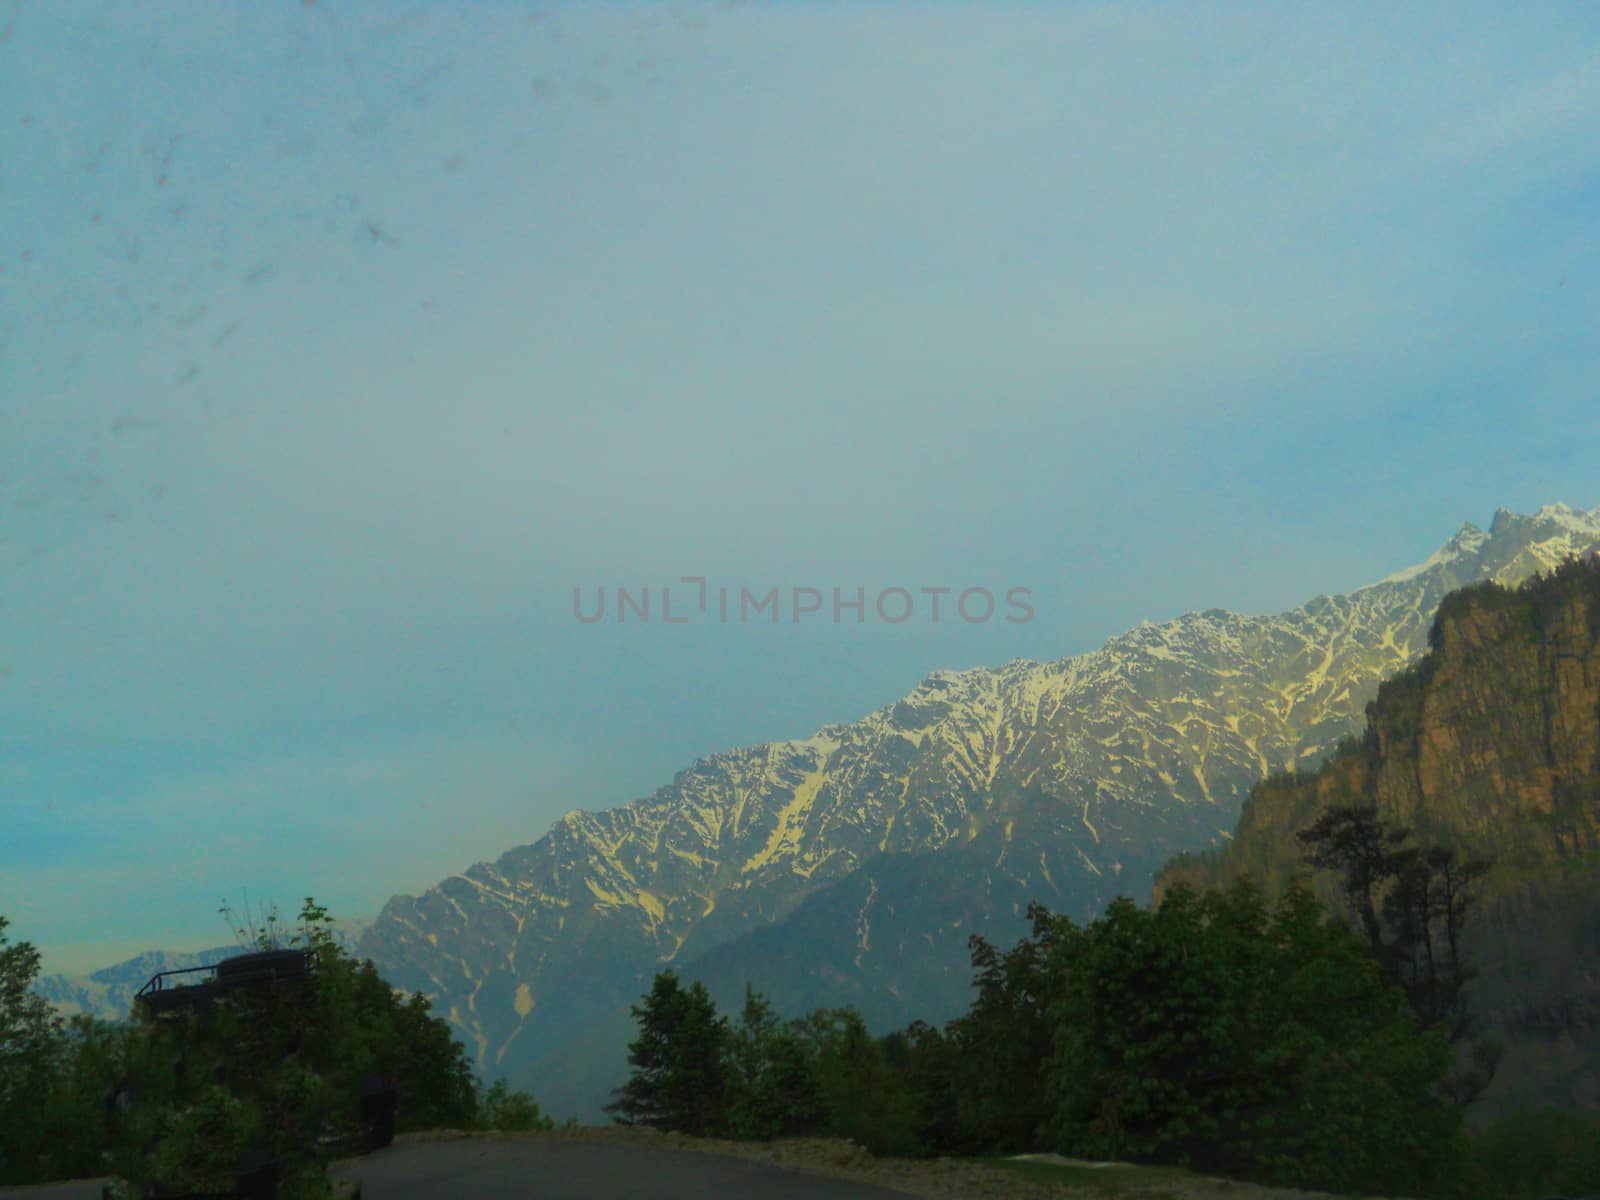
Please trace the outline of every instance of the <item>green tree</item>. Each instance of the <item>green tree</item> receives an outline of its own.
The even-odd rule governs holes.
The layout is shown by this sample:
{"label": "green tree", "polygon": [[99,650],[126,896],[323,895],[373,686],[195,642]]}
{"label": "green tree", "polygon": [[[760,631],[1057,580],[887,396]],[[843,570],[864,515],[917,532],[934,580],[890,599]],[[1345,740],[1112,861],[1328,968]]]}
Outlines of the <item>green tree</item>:
{"label": "green tree", "polygon": [[352,1115],[362,1080],[378,1074],[393,1081],[399,1092],[398,1127],[401,1131],[472,1126],[477,1116],[478,1090],[470,1059],[446,1022],[432,1015],[431,1002],[420,993],[403,997],[379,974],[371,959],[357,961],[333,938],[328,911],[308,896],[301,910],[302,931],[292,940],[313,952],[317,970],[309,994],[316,1031],[313,1055],[335,1082],[343,1117]]}
{"label": "green tree", "polygon": [[69,1018],[65,1031],[55,1044],[48,1088],[37,1094],[33,1118],[37,1142],[46,1152],[37,1177],[40,1181],[91,1177],[106,1173],[115,1130],[114,1107],[107,1102],[118,1082],[127,1076],[130,1048],[135,1032],[131,1025],[78,1014]]}
{"label": "green tree", "polygon": [[728,1073],[730,1092],[727,1133],[734,1138],[763,1140],[812,1132],[821,1127],[825,1116],[812,1055],[804,1040],[778,1018],[770,1003],[747,984],[744,1006],[738,1022],[731,1028],[728,1043]]}
{"label": "green tree", "polygon": [[1482,1035],[1466,989],[1477,973],[1463,951],[1463,929],[1493,863],[1486,859],[1461,860],[1454,848],[1409,846],[1410,830],[1388,827],[1378,818],[1376,805],[1333,807],[1297,836],[1308,865],[1339,873],[1348,914],[1387,977],[1401,987],[1424,1029],[1440,1029],[1460,1053],[1441,1087],[1460,1106],[1479,1100],[1494,1078],[1503,1048],[1497,1040]]}
{"label": "green tree", "polygon": [[[158,1180],[201,1188],[231,1176],[244,1149],[267,1148],[283,1156],[285,1199],[327,1195],[326,1160],[335,1147],[326,1135],[356,1126],[362,1081],[376,1075],[395,1081],[400,1095],[399,1128],[472,1127],[479,1122],[479,1090],[465,1051],[422,996],[403,997],[381,978],[370,961],[356,962],[331,935],[327,909],[306,898],[299,932],[290,937],[272,912],[263,926],[237,930],[246,949],[304,948],[315,964],[309,979],[231,989],[197,1014],[153,1020],[149,1011],[136,1011],[137,1022],[108,1022],[75,1016],[66,1027],[31,989],[39,957],[28,943],[6,948],[3,917],[0,926],[0,1183],[27,1183],[111,1173],[136,1183]],[[502,1089],[491,1094],[489,1119],[501,1127],[541,1127],[537,1106],[527,1095]]]}
{"label": "green tree", "polygon": [[728,1029],[703,984],[696,982],[685,990],[674,971],[662,971],[656,975],[650,992],[631,1010],[639,1025],[639,1037],[630,1044],[629,1061],[634,1073],[605,1108],[621,1124],[642,1124],[706,1137],[726,1127],[728,1100],[726,1053]]}
{"label": "green tree", "polygon": [[[331,1152],[320,1140],[352,1112],[349,1047],[360,1036],[358,1016],[347,1008],[329,1003],[340,966],[313,953],[313,972],[308,978],[257,982],[219,992],[197,1010],[159,1014],[147,1004],[137,1004],[139,1052],[127,1085],[139,1098],[121,1125],[125,1140],[118,1172],[140,1188],[153,1183],[202,1191],[229,1185],[245,1151],[266,1150],[280,1159],[284,1197],[315,1197],[327,1194],[326,1164]],[[263,936],[252,949],[276,948]]]}
{"label": "green tree", "polygon": [[929,1153],[951,1155],[974,1153],[985,1148],[962,1122],[960,1098],[960,1045],[955,1038],[922,1021],[915,1021],[903,1033],[909,1052],[905,1081],[910,1092],[914,1135],[921,1147]]}
{"label": "green tree", "polygon": [[46,1089],[59,1063],[62,1022],[46,1001],[32,990],[39,971],[40,955],[27,940],[8,946],[8,919],[0,915],[0,1182],[17,1183],[36,1181],[45,1168],[44,1149],[35,1137],[39,1097]]}
{"label": "green tree", "polygon": [[1200,897],[1187,887],[1175,887],[1154,910],[1141,910],[1124,897],[1078,937],[1058,943],[1057,1044],[1049,1066],[1053,1135],[1066,1152],[1184,1164],[1280,1184],[1335,1190],[1430,1190],[1453,1168],[1461,1149],[1461,1114],[1435,1091],[1448,1070],[1452,1052],[1440,1031],[1422,1031],[1402,992],[1383,976],[1360,939],[1326,913],[1305,886],[1297,884],[1271,909],[1249,879]]}
{"label": "green tree", "polygon": [[1026,1151],[1036,1146],[1039,1128],[1047,1118],[1044,1069],[1053,1048],[1054,1024],[1048,1006],[1053,993],[1051,960],[1057,944],[1074,933],[1070,922],[1055,917],[1041,905],[1033,904],[1027,909],[1032,933],[1007,952],[999,952],[978,934],[969,939],[977,995],[967,1014],[951,1022],[947,1030],[955,1043],[957,1113],[963,1141],[974,1146],[1001,1153]]}
{"label": "green tree", "polygon": [[375,1075],[394,1081],[399,1088],[399,1128],[470,1127],[477,1121],[477,1090],[465,1052],[444,1022],[431,1017],[425,997],[400,998],[369,961],[355,961],[331,935],[327,910],[308,897],[301,910],[301,931],[285,940],[272,926],[254,936],[255,949],[279,948],[284,940],[309,953],[313,970],[308,978],[251,984],[221,992],[199,1012],[173,1020],[143,1011],[126,1082],[140,1097],[124,1118],[119,1172],[136,1183],[157,1179],[201,1187],[243,1149],[266,1149],[282,1159],[284,1198],[327,1194],[326,1163],[335,1151],[352,1146],[334,1135],[356,1129],[362,1082]]}
{"label": "green tree", "polygon": [[858,1012],[848,1007],[840,1009],[819,1009],[794,1023],[793,1028],[810,1046],[828,1134],[850,1140],[878,1154],[913,1156],[923,1151],[915,1132],[915,1104],[906,1076],[889,1064],[883,1043],[873,1037]]}

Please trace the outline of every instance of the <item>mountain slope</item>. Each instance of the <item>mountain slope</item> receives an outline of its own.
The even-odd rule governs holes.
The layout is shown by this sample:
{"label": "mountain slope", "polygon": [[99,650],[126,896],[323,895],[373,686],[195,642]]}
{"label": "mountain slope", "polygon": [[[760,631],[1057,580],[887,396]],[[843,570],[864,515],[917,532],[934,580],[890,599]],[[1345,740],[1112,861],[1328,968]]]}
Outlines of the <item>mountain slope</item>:
{"label": "mountain slope", "polygon": [[[820,1007],[854,1006],[874,1031],[884,1032],[920,1019],[941,1023],[965,1010],[971,1002],[970,933],[977,930],[1003,944],[1024,934],[1026,904],[1035,899],[1059,911],[1079,902],[1071,864],[1053,863],[1048,840],[1013,828],[1010,837],[991,825],[970,842],[923,854],[876,854],[850,874],[809,894],[785,920],[753,929],[678,967],[681,978],[705,983],[721,1011],[738,1012],[747,981],[757,986],[783,1016],[798,1016]],[[557,1112],[597,1121],[612,1089],[627,1077],[626,1050],[638,1030],[625,1003],[573,1041],[550,1052],[537,1063],[532,1080],[542,1104]]]}
{"label": "mountain slope", "polygon": [[[1356,730],[1380,681],[1423,653],[1434,610],[1447,591],[1487,578],[1517,580],[1600,545],[1600,515],[1553,505],[1529,517],[1498,512],[1488,533],[1467,525],[1426,563],[1344,596],[1320,597],[1286,614],[1255,617],[1209,609],[1158,626],[1147,622],[1090,654],[1047,663],[1016,661],[999,668],[933,673],[907,697],[852,724],[827,726],[808,739],[755,746],[702,758],[650,796],[607,812],[569,812],[544,838],[449,878],[420,897],[394,896],[359,944],[398,986],[430,994],[474,1050],[481,1068],[532,1089],[553,1109],[563,1107],[544,1087],[589,1029],[625,1010],[663,963],[697,963],[740,936],[781,924],[830,884],[834,936],[851,902],[863,908],[881,858],[968,853],[988,881],[929,862],[957,915],[926,967],[960,992],[966,935],[989,907],[1001,915],[1036,895],[1061,911],[1091,917],[1117,894],[1144,895],[1159,865],[1179,850],[1205,847],[1230,833],[1249,788],[1274,769],[1317,761]],[[922,930],[908,927],[903,954],[880,938],[848,972],[878,971],[875,982],[833,980],[823,994],[883,993],[921,957]],[[872,903],[922,924],[928,895],[888,895],[882,882]],[[942,998],[918,994],[905,1002],[923,1016]],[[814,950],[801,940],[787,954],[798,963]]]}
{"label": "mountain slope", "polygon": [[[1590,560],[1510,593],[1482,588],[1456,593],[1440,608],[1433,652],[1407,673],[1384,684],[1369,711],[1365,740],[1338,753],[1317,772],[1277,777],[1260,785],[1247,801],[1232,842],[1214,852],[1172,864],[1158,876],[1157,893],[1182,880],[1204,888],[1249,873],[1277,893],[1302,867],[1293,835],[1334,804],[1374,804],[1385,821],[1417,831],[1419,843],[1440,842],[1498,861],[1485,882],[1480,911],[1467,928],[1466,945],[1484,971],[1472,994],[1487,1026],[1508,1042],[1508,1055],[1483,1105],[1483,1116],[1517,1104],[1544,1102],[1600,1108],[1600,565]],[[1338,904],[1336,881],[1324,872],[1314,882],[1326,900]]]}

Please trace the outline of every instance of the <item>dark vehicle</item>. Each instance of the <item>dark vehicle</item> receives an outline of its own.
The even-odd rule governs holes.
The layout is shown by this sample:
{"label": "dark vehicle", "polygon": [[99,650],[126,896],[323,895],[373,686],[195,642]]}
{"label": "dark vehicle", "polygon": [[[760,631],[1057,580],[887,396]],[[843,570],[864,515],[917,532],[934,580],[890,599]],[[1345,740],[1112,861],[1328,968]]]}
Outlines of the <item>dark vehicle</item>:
{"label": "dark vehicle", "polygon": [[[272,983],[309,978],[314,970],[311,952],[291,949],[252,952],[234,956],[212,965],[161,972],[152,977],[135,996],[136,1007],[142,1001],[149,1016],[158,1019],[175,1014],[185,1016],[202,1012],[220,994],[249,983]],[[209,979],[197,979],[180,985],[168,985],[174,977],[210,973]]]}
{"label": "dark vehicle", "polygon": [[[164,1027],[178,1031],[183,1048],[174,1067],[172,1082],[177,1096],[187,1096],[207,1075],[192,1068],[190,1043],[182,1040],[185,1033],[244,989],[277,989],[302,986],[315,975],[315,957],[309,950],[287,949],[242,953],[210,966],[159,972],[135,996],[134,1011],[150,1034]],[[391,1076],[376,1072],[360,1080],[354,1125],[342,1128],[329,1121],[307,1150],[317,1155],[366,1153],[390,1144],[395,1136],[399,1094]],[[147,1200],[277,1200],[284,1163],[271,1148],[259,1147],[243,1152],[238,1162],[231,1191],[193,1191],[157,1180],[143,1182],[138,1193]],[[125,1080],[106,1099],[108,1116],[113,1122],[140,1103],[137,1088]],[[213,1067],[209,1077],[217,1083],[227,1083],[229,1070],[224,1047],[222,1064]],[[125,1194],[117,1183],[103,1189],[104,1200],[113,1200]],[[156,1147],[150,1145],[143,1154],[148,1163]]]}

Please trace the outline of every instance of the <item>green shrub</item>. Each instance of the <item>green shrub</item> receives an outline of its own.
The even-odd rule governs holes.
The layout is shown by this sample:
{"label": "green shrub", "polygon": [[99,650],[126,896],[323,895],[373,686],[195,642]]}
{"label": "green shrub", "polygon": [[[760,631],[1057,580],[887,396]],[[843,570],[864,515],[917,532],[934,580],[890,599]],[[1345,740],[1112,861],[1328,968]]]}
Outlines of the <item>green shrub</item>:
{"label": "green shrub", "polygon": [[1502,1116],[1471,1141],[1468,1153],[1468,1168],[1472,1195],[1500,1200],[1530,1200],[1554,1194],[1574,1196],[1600,1194],[1600,1114],[1546,1107],[1521,1109]]}
{"label": "green shrub", "polygon": [[542,1113],[540,1107],[529,1094],[523,1091],[510,1091],[505,1079],[498,1079],[490,1088],[479,1096],[476,1123],[478,1129],[513,1132],[548,1131],[556,1128],[556,1121]]}
{"label": "green shrub", "polygon": [[162,1110],[156,1118],[157,1134],[152,1140],[154,1149],[150,1159],[149,1177],[183,1190],[228,1192],[233,1187],[240,1156],[258,1140],[263,1125],[260,1110],[217,1084],[203,1089],[190,1106]]}

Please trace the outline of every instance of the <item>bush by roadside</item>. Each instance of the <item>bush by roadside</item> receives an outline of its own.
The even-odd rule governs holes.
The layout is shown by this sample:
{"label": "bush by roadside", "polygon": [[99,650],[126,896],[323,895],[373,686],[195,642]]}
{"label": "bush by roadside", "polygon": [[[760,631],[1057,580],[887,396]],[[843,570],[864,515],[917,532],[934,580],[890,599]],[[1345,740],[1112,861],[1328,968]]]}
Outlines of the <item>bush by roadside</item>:
{"label": "bush by roadside", "polygon": [[1531,1200],[1554,1195],[1581,1197],[1600,1195],[1600,1113],[1573,1111],[1549,1107],[1517,1110],[1500,1117],[1471,1142],[1468,1157],[1469,1184],[1475,1196],[1491,1196],[1506,1200]]}
{"label": "bush by roadside", "polygon": [[[368,961],[356,961],[327,932],[331,917],[307,897],[300,934],[286,940],[307,950],[315,967],[303,980],[234,989],[178,1020],[139,1010],[123,1023],[78,1016],[64,1023],[32,989],[40,958],[31,943],[6,944],[6,919],[0,916],[0,1186],[115,1176],[132,1188],[158,1179],[199,1188],[227,1188],[247,1154],[268,1155],[280,1162],[283,1200],[326,1200],[336,1194],[326,1174],[327,1158],[375,1135],[362,1099],[368,1081],[376,1081],[397,1096],[399,1131],[455,1126],[492,1130],[553,1130],[555,1123],[526,1092],[511,1090],[503,1079],[486,1088],[476,1080],[464,1048],[423,996],[398,994]],[[274,914],[263,929],[236,930],[257,951],[283,951]]]}

